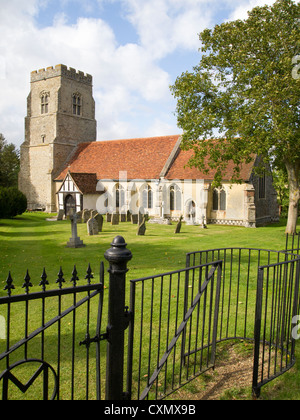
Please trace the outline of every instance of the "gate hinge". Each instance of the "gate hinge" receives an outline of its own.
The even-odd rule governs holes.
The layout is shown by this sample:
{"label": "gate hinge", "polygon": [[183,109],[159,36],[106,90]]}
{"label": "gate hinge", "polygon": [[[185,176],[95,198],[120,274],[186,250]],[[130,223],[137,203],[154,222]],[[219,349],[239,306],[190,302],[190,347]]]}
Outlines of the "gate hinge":
{"label": "gate hinge", "polygon": [[84,345],[88,348],[89,348],[91,343],[98,343],[102,341],[107,340],[108,336],[108,333],[104,333],[104,334],[97,335],[93,338],[90,338],[90,335],[86,333],[85,340],[80,342],[79,344],[80,346]]}
{"label": "gate hinge", "polygon": [[126,330],[128,328],[129,324],[131,321],[133,317],[133,314],[130,310],[129,312],[129,307],[127,306],[125,307],[124,318],[124,330]]}

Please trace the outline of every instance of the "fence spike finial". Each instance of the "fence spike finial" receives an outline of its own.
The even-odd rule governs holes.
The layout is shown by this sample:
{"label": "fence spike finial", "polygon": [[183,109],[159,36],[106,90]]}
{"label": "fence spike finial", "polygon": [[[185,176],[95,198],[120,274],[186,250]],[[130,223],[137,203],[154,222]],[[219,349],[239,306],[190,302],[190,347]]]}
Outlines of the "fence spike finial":
{"label": "fence spike finial", "polygon": [[8,296],[11,296],[11,291],[15,289],[15,286],[13,284],[13,280],[11,274],[10,270],[6,281],[6,285],[3,290],[8,292]]}
{"label": "fence spike finial", "polygon": [[47,280],[47,275],[44,267],[43,272],[41,276],[42,281],[39,284],[40,287],[41,285],[44,292],[46,291],[46,285],[49,285],[49,282]]}
{"label": "fence spike finial", "polygon": [[64,274],[62,270],[62,268],[61,266],[58,274],[58,279],[56,281],[57,284],[59,284],[59,289],[63,288],[62,287],[62,284],[65,283]]}
{"label": "fence spike finial", "polygon": [[86,281],[87,279],[88,284],[91,284],[91,280],[94,279],[94,278],[90,264],[89,265],[87,271],[87,275],[85,277]]}
{"label": "fence spike finial", "polygon": [[74,268],[72,274],[71,282],[73,283],[73,284],[75,288],[78,280],[79,282],[79,279],[77,275],[78,274],[77,272],[76,265],[74,265]]}
{"label": "fence spike finial", "polygon": [[33,287],[32,283],[30,281],[31,279],[29,275],[28,268],[25,276],[24,281],[22,288],[25,288],[26,294],[30,293],[29,292],[30,287]]}

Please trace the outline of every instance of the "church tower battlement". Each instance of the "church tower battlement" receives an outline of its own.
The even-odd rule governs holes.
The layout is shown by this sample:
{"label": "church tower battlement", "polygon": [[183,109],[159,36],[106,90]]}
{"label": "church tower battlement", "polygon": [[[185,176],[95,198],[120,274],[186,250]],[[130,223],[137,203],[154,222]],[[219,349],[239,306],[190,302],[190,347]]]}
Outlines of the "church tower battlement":
{"label": "church tower battlement", "polygon": [[93,96],[92,76],[61,64],[56,66],[31,72],[31,87],[27,102],[27,115],[25,119],[25,140],[21,147],[21,166],[19,178],[19,188],[27,197],[29,209],[42,208],[49,212],[56,211],[56,190],[54,180],[61,168],[79,143],[96,141],[95,103]]}

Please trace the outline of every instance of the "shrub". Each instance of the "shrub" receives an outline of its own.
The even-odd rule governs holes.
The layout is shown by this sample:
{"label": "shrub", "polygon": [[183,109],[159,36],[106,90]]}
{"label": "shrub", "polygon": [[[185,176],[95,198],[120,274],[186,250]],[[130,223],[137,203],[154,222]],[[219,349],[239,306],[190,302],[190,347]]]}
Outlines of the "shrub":
{"label": "shrub", "polygon": [[26,196],[15,187],[10,187],[8,188],[0,188],[0,218],[12,218],[25,212],[27,208],[27,201]]}

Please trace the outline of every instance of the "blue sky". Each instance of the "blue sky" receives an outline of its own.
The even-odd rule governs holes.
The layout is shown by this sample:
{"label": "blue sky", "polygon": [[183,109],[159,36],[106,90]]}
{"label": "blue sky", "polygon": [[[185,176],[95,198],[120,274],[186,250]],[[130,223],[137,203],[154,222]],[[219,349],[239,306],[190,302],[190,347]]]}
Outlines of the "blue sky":
{"label": "blue sky", "polygon": [[0,48],[0,131],[8,141],[20,146],[24,139],[24,118],[26,114],[26,98],[30,90],[30,72],[42,68],[63,64],[93,75],[96,116],[98,124],[98,140],[107,140],[176,134],[180,133],[175,114],[176,103],[170,92],[169,87],[182,72],[192,69],[200,60],[198,34],[204,29],[228,20],[247,18],[247,11],[254,7],[274,3],[274,0],[25,0],[0,0],[0,27],[1,33]]}

